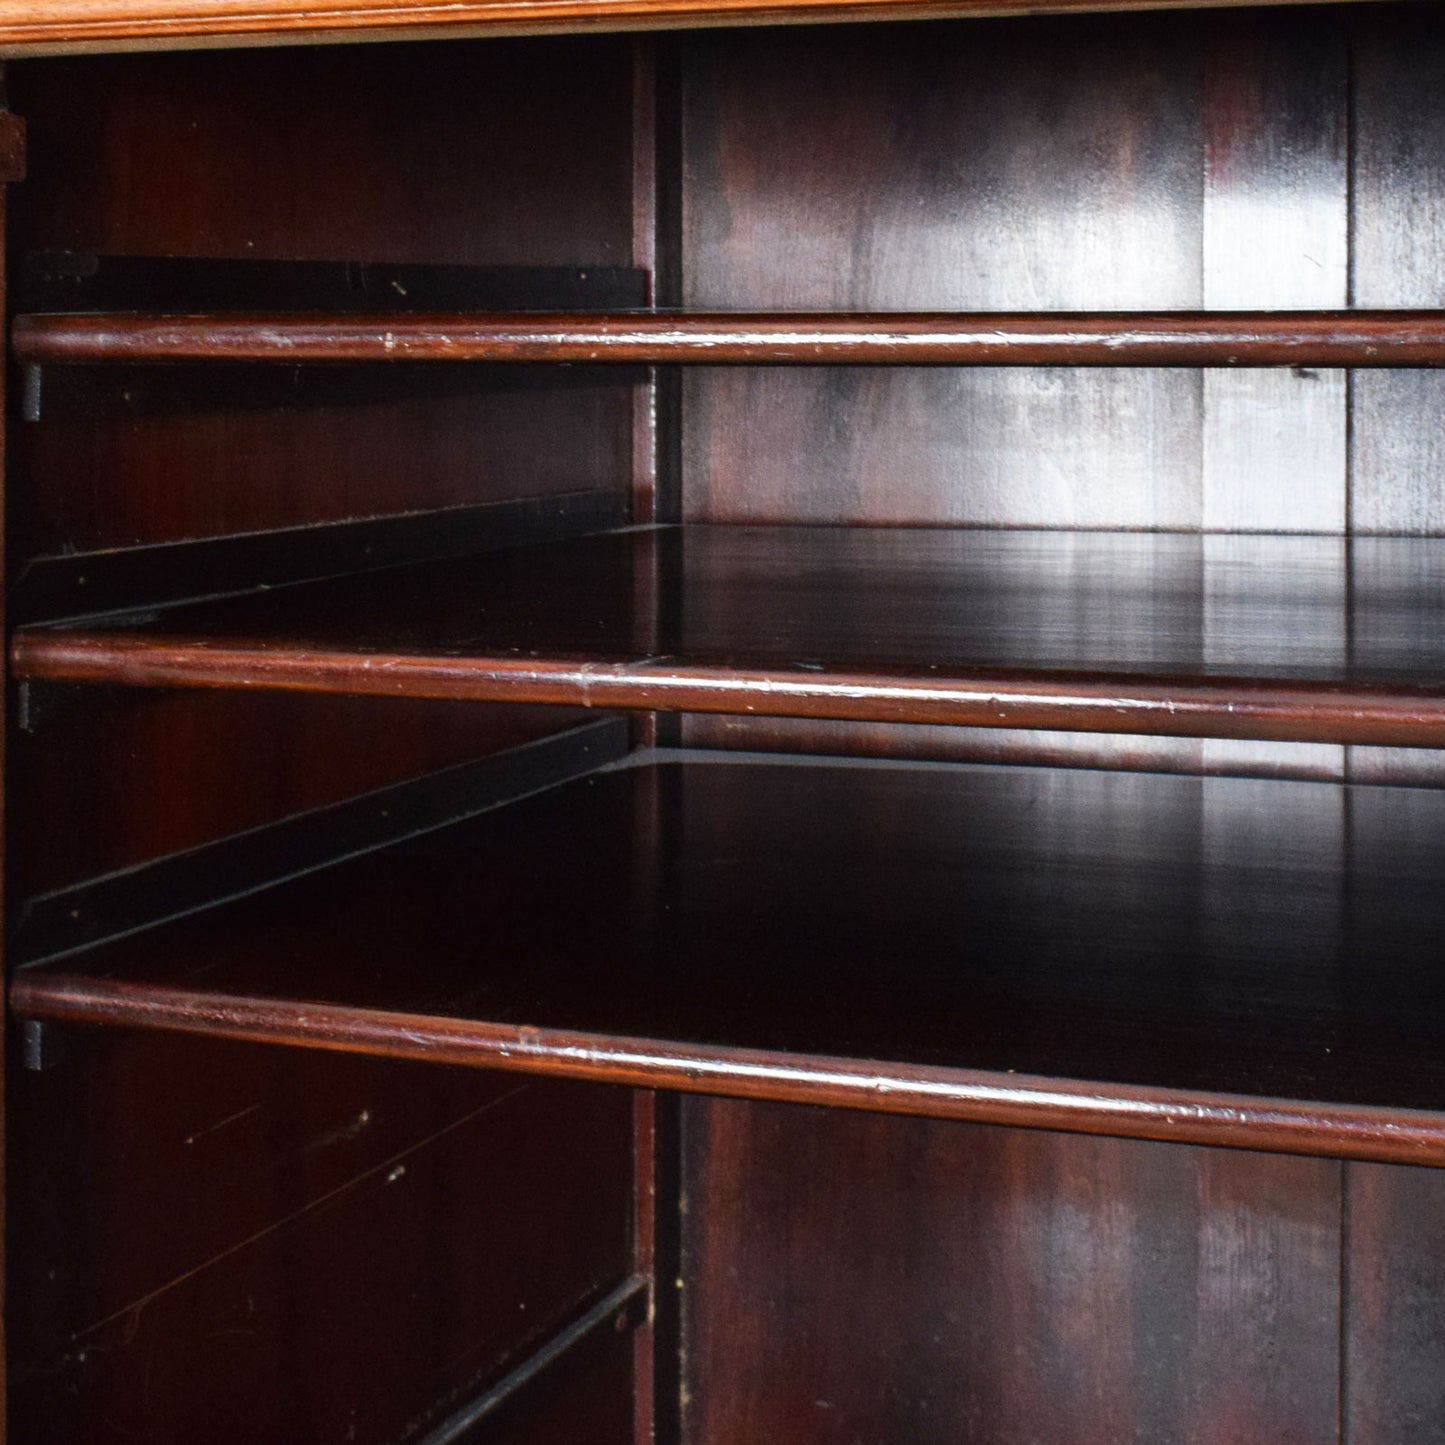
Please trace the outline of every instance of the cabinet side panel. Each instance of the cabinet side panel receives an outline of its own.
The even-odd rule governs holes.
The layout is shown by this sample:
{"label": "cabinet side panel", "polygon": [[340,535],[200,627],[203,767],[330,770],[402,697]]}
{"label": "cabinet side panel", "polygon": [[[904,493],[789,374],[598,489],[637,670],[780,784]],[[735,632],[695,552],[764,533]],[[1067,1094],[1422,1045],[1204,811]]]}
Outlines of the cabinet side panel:
{"label": "cabinet side panel", "polygon": [[[8,1095],[0,1106],[0,1445],[7,1438],[9,1363],[8,1308],[8,1269],[11,1232],[7,1210],[9,1170],[8,1155]],[[0,731],[0,926],[0,940],[10,937],[12,930],[10,918],[11,824],[8,793],[11,750],[11,722],[9,708]],[[8,554],[8,469],[5,450],[10,426],[10,407],[0,404],[0,636],[7,636],[5,600],[9,591],[6,561]],[[5,143],[0,151],[0,239],[7,233],[7,181],[14,179],[23,160],[25,138],[14,116],[0,110],[0,139]],[[9,333],[6,324],[6,272],[4,256],[0,254],[0,332]],[[0,398],[8,396],[5,348],[0,348]],[[0,1079],[6,1078],[7,1062],[4,1037],[0,1037]],[[0,980],[8,979],[8,961],[0,941]],[[7,664],[4,677],[6,698],[12,696]],[[0,95],[4,85],[4,68],[0,65]],[[0,1028],[0,1035],[10,1032]]]}
{"label": "cabinet side panel", "polygon": [[[395,1442],[457,1410],[630,1273],[631,1100],[629,1093],[441,1068],[154,1036],[75,1034],[70,1057],[49,1071],[17,1080],[15,1223],[27,1245],[17,1263],[14,1425],[25,1441]],[[630,1413],[630,1379],[619,1370],[614,1418]]]}
{"label": "cabinet side panel", "polygon": [[[15,90],[35,133],[33,175],[12,227],[12,254],[57,249],[126,255],[501,267],[628,267],[632,253],[632,81],[629,43],[602,38],[105,57],[32,62],[17,68]],[[631,476],[631,387],[626,378],[472,373],[441,388],[397,373],[360,378],[356,397],[254,398],[223,368],[182,405],[112,400],[95,415],[76,409],[26,426],[19,497],[22,556],[135,545],[605,487],[625,493]]]}
{"label": "cabinet side panel", "polygon": [[33,731],[15,734],[14,809],[27,846],[12,860],[12,884],[20,898],[83,881],[519,745],[591,718],[571,709],[282,694],[194,693],[77,688],[55,697],[37,697]]}
{"label": "cabinet side panel", "polygon": [[685,1411],[689,1445],[746,1439],[958,1441],[1003,1445],[1042,1440],[1188,1442],[1266,1439],[1313,1444],[1337,1439],[1339,1166],[1331,1162],[720,1101],[689,1101],[686,1106],[684,1243]]}
{"label": "cabinet side panel", "polygon": [[12,69],[13,107],[32,118],[38,166],[15,216],[21,245],[130,254],[542,266],[627,265],[631,249],[630,46],[624,38],[603,38],[96,57],[27,62]]}

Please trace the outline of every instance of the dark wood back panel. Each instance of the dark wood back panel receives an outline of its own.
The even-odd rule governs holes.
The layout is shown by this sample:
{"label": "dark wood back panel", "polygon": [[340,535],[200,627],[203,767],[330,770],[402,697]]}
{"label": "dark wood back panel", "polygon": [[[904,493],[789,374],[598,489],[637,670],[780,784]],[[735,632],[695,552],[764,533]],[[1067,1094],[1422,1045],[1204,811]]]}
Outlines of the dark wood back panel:
{"label": "dark wood back panel", "polygon": [[[682,224],[684,298],[693,306],[1087,310],[1440,306],[1438,244],[1445,189],[1438,164],[1445,25],[1436,6],[1282,12],[1034,20],[706,37],[685,50]],[[820,370],[815,373],[702,375],[689,379],[685,503],[692,517],[1290,531],[1437,532],[1445,528],[1429,478],[1437,460],[1432,373],[1359,375],[1346,458],[1346,379],[1339,373],[1128,374]]]}
{"label": "dark wood back panel", "polygon": [[1268,1439],[1353,1445],[1413,1445],[1438,1438],[1445,1415],[1445,1276],[1438,1243],[1445,1224],[1445,1175],[1438,1170],[1324,1161],[873,1117],[730,1101],[684,1100],[683,1315],[688,1373],[683,1403],[688,1445],[780,1434],[798,1442],[904,1438],[1006,1445],[1032,1440],[1198,1442]]}
{"label": "dark wood back panel", "polygon": [[775,1437],[801,1442],[901,1439],[1011,1445],[1037,1440],[1193,1442],[1269,1439],[1309,1445],[1337,1440],[1340,1165],[1321,1161],[716,1101],[684,1103],[683,1319],[688,1378],[684,1404],[687,1445]]}
{"label": "dark wood back panel", "polygon": [[1439,1246],[1445,1227],[1445,1174],[1434,1170],[1352,1164],[1347,1168],[1345,1203],[1348,1247],[1344,1283],[1347,1308],[1344,1347],[1347,1367],[1342,1382],[1344,1438],[1348,1445],[1410,1445],[1440,1436],[1445,1418],[1445,1255]]}
{"label": "dark wood back panel", "polygon": [[[692,305],[1069,310],[1344,304],[1345,141],[1341,117],[1347,51],[1338,22],[1252,15],[1239,27],[1192,15],[1135,20],[1046,20],[710,39],[689,53],[685,110],[684,281]],[[1286,415],[1266,448],[1243,448],[1237,439],[1251,393],[1212,395],[1200,373],[980,370],[717,374],[692,380],[687,390],[686,507],[694,517],[1010,525],[1341,530],[1343,426],[1330,429],[1333,467],[1303,466],[1289,434],[1311,435],[1310,463],[1324,441],[1294,413],[1344,385],[1299,377],[1268,400]],[[1259,195],[1290,217],[1282,227],[1260,219]],[[1295,516],[1280,518],[1279,492],[1295,503]]]}
{"label": "dark wood back panel", "polygon": [[[684,81],[683,293],[690,306],[1006,309],[1192,307],[1199,305],[1200,60],[1170,42],[1169,27],[1147,21],[1124,30],[1086,21],[711,36],[690,50]],[[684,511],[694,519],[1185,526],[1198,513],[1199,374],[897,369],[783,372],[756,370],[689,376],[685,392]],[[1112,445],[1098,443],[1107,417],[1116,420]]]}

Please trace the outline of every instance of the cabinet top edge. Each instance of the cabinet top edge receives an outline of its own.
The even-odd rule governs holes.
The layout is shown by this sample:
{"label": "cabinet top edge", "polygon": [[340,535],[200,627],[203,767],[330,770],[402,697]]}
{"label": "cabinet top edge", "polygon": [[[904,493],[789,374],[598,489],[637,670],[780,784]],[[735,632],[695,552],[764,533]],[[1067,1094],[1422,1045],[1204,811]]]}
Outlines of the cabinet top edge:
{"label": "cabinet top edge", "polygon": [[[0,57],[153,49],[209,48],[329,42],[756,25],[1239,7],[1260,4],[1261,0],[0,0]],[[1263,0],[1267,4],[1309,4],[1319,0]]]}

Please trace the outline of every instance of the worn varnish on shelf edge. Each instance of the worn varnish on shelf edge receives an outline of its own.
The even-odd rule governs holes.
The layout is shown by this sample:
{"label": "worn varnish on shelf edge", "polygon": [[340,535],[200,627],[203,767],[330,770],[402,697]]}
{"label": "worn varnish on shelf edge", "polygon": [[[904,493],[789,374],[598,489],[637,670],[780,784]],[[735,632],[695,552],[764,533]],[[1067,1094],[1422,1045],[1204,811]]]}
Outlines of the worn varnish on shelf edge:
{"label": "worn varnish on shelf edge", "polygon": [[12,328],[16,357],[31,364],[247,362],[422,362],[813,365],[1232,366],[1445,366],[1445,312],[1305,310],[1191,313],[874,312],[626,312],[547,315],[452,312],[348,314],[265,312],[197,314],[79,313],[19,315]]}
{"label": "worn varnish on shelf edge", "polygon": [[873,1112],[1414,1165],[1445,1166],[1445,1114],[1206,1093],[700,1045],[685,1045],[290,1000],[239,997],[90,977],[67,977],[63,964],[20,971],[10,989],[11,1008],[20,1017],[178,1032],[691,1093],[861,1109]]}
{"label": "worn varnish on shelf edge", "polygon": [[148,687],[264,688],[285,691],[629,709],[984,727],[1037,728],[1166,736],[1293,740],[1429,747],[1445,745],[1445,697],[1439,687],[1385,686],[1232,677],[1140,676],[979,668],[921,674],[905,668],[820,673],[763,668],[728,668],[655,658],[620,661],[352,652],[254,639],[218,639],[39,630],[19,634],[12,646],[11,667],[24,680]]}

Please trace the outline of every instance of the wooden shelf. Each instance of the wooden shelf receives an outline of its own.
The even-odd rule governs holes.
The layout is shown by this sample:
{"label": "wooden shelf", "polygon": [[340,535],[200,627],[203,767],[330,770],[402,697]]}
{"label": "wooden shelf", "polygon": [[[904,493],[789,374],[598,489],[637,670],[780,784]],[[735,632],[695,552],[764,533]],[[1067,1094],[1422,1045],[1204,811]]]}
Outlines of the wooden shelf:
{"label": "wooden shelf", "polygon": [[1438,965],[1445,952],[1445,795],[1434,791],[1040,769],[860,764],[663,753],[565,785],[432,834],[105,945],[20,970],[11,999],[22,1018],[145,1027],[663,1087],[1085,1131],[1442,1164],[1445,1150],[1445,1019],[1438,1007]]}
{"label": "wooden shelf", "polygon": [[702,526],[635,530],[262,592],[123,619],[19,630],[12,645],[18,679],[156,686],[257,688],[822,718],[1420,746],[1445,746],[1445,542],[1435,540],[839,528]]}
{"label": "wooden shelf", "polygon": [[1204,366],[1418,367],[1445,364],[1445,312],[1289,312],[1138,314],[761,313],[463,314],[311,314],[280,311],[262,314],[159,315],[130,313],[37,314],[17,316],[12,332],[16,356],[30,364],[257,362],[385,362],[793,364]]}

